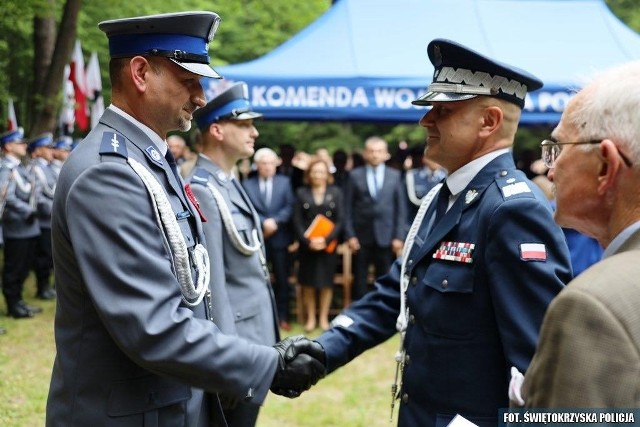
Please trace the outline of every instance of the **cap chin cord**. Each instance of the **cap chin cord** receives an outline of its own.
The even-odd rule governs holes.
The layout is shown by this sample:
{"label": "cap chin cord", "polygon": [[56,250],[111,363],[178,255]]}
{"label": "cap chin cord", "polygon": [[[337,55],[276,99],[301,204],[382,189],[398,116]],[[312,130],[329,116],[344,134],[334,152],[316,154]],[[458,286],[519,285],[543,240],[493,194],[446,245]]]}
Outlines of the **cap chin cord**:
{"label": "cap chin cord", "polygon": [[209,59],[207,55],[201,55],[189,53],[185,51],[181,50],[167,50],[151,49],[148,53],[148,55],[165,57],[173,59],[179,62],[194,62],[198,63],[209,64]]}
{"label": "cap chin cord", "polygon": [[460,84],[452,83],[431,83],[427,89],[427,92],[456,93],[454,94],[466,94],[496,96],[499,92],[498,88],[494,87],[490,87],[472,86]]}

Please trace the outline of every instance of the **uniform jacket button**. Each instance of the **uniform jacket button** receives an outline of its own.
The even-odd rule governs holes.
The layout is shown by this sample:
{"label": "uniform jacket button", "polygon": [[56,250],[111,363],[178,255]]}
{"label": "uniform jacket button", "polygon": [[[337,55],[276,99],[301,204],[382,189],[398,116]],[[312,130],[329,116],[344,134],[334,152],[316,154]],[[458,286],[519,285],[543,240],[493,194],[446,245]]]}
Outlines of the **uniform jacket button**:
{"label": "uniform jacket button", "polygon": [[404,393],[402,396],[402,402],[406,404],[408,403],[409,399],[409,397],[407,393]]}
{"label": "uniform jacket button", "polygon": [[410,324],[415,324],[416,320],[414,315],[412,313],[409,317],[409,320]]}
{"label": "uniform jacket button", "polygon": [[444,279],[441,284],[441,286],[444,290],[445,289],[448,287],[448,280],[446,279]]}
{"label": "uniform jacket button", "polygon": [[411,284],[415,286],[417,283],[417,277],[415,276],[414,275],[411,279]]}
{"label": "uniform jacket button", "polygon": [[411,364],[410,363],[410,359],[411,361],[410,355],[406,354],[408,355],[405,355],[405,365]]}

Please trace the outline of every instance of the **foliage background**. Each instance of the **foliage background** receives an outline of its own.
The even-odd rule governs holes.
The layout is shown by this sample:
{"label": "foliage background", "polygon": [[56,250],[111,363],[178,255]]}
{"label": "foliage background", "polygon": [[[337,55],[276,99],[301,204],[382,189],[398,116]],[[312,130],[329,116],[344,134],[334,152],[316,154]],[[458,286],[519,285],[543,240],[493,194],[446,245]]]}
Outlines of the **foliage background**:
{"label": "foliage background", "polygon": [[[230,1],[208,0],[148,0],[144,2],[121,0],[101,1],[82,1],[77,23],[77,37],[81,40],[86,62],[92,50],[97,52],[101,63],[104,90],[105,106],[110,102],[110,87],[108,77],[108,55],[106,39],[96,26],[99,21],[118,17],[191,10],[213,10],[222,16],[222,23],[210,48],[213,66],[249,61],[265,54],[294,35],[331,7],[332,0],[277,0],[266,2],[262,0],[240,0]],[[34,85],[36,73],[40,72],[34,64],[34,23],[37,16],[51,16],[59,25],[65,3],[72,0],[4,0],[0,12],[0,117],[6,118],[7,98],[13,97],[19,124],[30,133],[40,100]],[[377,133],[387,138],[393,150],[403,139],[411,145],[424,143],[424,131],[417,125],[409,124],[318,122],[275,122],[266,120],[260,124],[260,144],[274,147],[281,143],[289,143],[308,152],[323,146],[331,151],[341,148],[349,152],[358,150],[367,136]],[[607,4],[620,19],[636,31],[640,31],[640,5],[637,0],[606,0]],[[529,149],[536,150],[538,141],[550,132],[548,127],[522,129],[517,136],[515,147],[516,156]],[[61,95],[54,102],[60,103]]]}

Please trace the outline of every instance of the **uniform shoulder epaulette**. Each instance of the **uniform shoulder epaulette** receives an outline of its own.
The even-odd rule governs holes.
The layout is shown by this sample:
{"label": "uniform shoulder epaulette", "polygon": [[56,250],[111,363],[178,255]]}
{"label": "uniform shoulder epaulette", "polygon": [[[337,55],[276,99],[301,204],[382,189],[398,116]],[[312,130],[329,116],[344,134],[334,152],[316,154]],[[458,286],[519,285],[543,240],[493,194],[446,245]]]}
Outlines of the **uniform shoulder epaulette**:
{"label": "uniform shoulder epaulette", "polygon": [[111,131],[105,131],[102,136],[101,145],[100,144],[99,154],[104,155],[114,155],[122,157],[126,159],[128,158],[128,153],[127,149],[126,140],[124,136],[115,132]]}
{"label": "uniform shoulder epaulette", "polygon": [[525,176],[522,172],[516,170],[510,171],[504,171],[501,172],[495,181],[502,194],[504,199],[507,199],[515,196],[524,197],[529,197],[534,198],[535,196]]}
{"label": "uniform shoulder epaulette", "polygon": [[191,178],[191,182],[195,184],[206,185],[208,181],[209,177],[209,172],[203,168],[201,167],[197,167],[194,172]]}

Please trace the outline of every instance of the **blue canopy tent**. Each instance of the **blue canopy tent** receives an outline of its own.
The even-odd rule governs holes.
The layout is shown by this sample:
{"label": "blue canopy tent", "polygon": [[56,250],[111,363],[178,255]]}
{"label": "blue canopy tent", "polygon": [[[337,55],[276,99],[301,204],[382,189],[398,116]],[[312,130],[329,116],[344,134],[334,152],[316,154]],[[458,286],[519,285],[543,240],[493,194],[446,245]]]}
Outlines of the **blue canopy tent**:
{"label": "blue canopy tent", "polygon": [[640,37],[615,17],[602,0],[338,0],[328,11],[292,38],[264,56],[248,62],[215,68],[226,78],[222,81],[208,80],[204,82],[208,100],[232,81],[247,81],[254,108],[272,120],[315,120],[416,122],[424,112],[424,107],[413,107],[410,102],[425,91],[433,72],[425,50],[428,42],[435,38],[448,38],[466,45],[482,53],[531,72],[546,82],[543,89],[528,95],[521,122],[528,125],[556,123],[573,90],[580,87],[581,82],[595,71],[619,63],[640,58]]}

